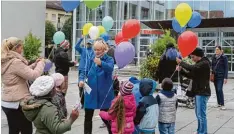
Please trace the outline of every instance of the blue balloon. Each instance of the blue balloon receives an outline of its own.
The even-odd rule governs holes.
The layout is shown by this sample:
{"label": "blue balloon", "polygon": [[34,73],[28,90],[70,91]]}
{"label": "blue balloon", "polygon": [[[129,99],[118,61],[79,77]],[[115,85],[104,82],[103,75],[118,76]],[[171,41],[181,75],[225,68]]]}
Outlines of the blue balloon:
{"label": "blue balloon", "polygon": [[80,0],[72,0],[70,1],[66,0],[62,0],[61,3],[62,6],[65,11],[68,12],[72,11],[79,6],[80,2]]}
{"label": "blue balloon", "polygon": [[195,11],[192,13],[192,16],[189,22],[188,21],[188,26],[192,28],[194,28],[198,26],[199,24],[200,26],[201,21],[201,17],[200,13],[199,13]]}
{"label": "blue balloon", "polygon": [[100,37],[103,38],[103,39],[106,43],[109,39],[109,35],[106,33],[102,34],[101,33]]}
{"label": "blue balloon", "polygon": [[180,24],[178,22],[174,17],[172,21],[172,26],[174,30],[178,33],[182,33],[183,32],[186,30],[186,26],[181,28]]}

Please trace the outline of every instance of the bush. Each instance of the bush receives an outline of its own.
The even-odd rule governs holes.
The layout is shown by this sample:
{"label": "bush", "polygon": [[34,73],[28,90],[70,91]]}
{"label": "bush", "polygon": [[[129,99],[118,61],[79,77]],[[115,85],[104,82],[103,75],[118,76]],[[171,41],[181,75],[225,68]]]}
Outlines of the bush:
{"label": "bush", "polygon": [[35,36],[30,32],[29,33],[25,38],[24,48],[23,52],[24,50],[24,57],[28,60],[30,61],[35,60],[39,57],[41,52],[40,50],[41,44],[41,40]]}
{"label": "bush", "polygon": [[54,33],[55,35],[56,29],[53,23],[47,20],[45,24],[45,43],[46,47],[48,44],[52,44],[53,37]]}

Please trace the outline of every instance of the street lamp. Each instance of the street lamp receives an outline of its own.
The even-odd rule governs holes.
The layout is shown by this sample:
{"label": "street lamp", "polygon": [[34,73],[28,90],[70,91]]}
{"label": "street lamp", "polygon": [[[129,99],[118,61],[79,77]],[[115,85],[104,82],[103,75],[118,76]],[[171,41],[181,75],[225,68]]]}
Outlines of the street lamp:
{"label": "street lamp", "polygon": [[60,17],[58,17],[57,28],[58,31],[60,31],[62,26],[61,27]]}

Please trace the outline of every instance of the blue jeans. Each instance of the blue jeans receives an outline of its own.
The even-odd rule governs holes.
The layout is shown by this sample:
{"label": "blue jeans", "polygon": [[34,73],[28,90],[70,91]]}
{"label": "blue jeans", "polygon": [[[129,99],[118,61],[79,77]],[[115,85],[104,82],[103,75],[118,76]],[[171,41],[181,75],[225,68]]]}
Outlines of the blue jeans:
{"label": "blue jeans", "polygon": [[215,89],[216,93],[217,99],[218,104],[223,106],[224,105],[224,101],[223,88],[224,79],[215,79],[214,82]]}
{"label": "blue jeans", "polygon": [[160,134],[175,134],[175,123],[160,123],[159,121],[158,126]]}
{"label": "blue jeans", "polygon": [[207,119],[206,114],[207,104],[209,97],[210,96],[204,96],[196,95],[195,98],[196,101],[195,106],[195,111],[198,122],[198,126],[197,133],[200,134],[207,134]]}

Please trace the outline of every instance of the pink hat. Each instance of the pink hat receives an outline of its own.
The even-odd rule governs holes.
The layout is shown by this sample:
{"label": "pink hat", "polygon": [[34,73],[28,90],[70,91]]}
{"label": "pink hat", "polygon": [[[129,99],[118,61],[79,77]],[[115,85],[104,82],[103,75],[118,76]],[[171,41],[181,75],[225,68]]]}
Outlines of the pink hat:
{"label": "pink hat", "polygon": [[65,41],[61,42],[60,47],[62,47],[64,49],[69,49],[70,44],[68,40],[63,40]]}
{"label": "pink hat", "polygon": [[64,81],[64,76],[62,74],[58,73],[55,73],[50,76],[54,79],[54,82],[56,87],[61,86]]}
{"label": "pink hat", "polygon": [[121,85],[120,92],[122,96],[128,95],[132,94],[132,90],[134,86],[130,81],[124,81]]}

